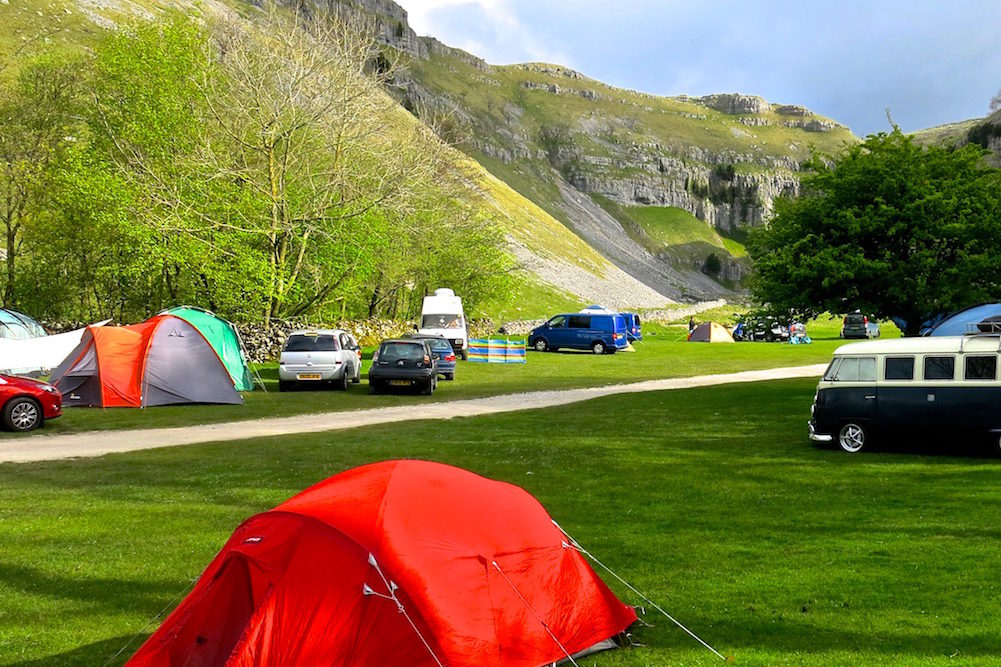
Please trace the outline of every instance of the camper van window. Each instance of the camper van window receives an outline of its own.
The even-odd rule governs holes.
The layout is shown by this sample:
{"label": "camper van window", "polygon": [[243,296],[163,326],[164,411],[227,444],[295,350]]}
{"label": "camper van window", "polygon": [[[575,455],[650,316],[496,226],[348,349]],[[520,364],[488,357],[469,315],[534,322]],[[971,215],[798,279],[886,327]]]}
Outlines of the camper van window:
{"label": "camper van window", "polygon": [[570,315],[568,324],[569,328],[578,328],[585,329],[590,328],[591,318],[589,315]]}
{"label": "camper van window", "polygon": [[461,318],[455,314],[426,314],[422,316],[422,323],[421,328],[428,329],[440,328],[441,329],[453,329],[462,327]]}
{"label": "camper van window", "polygon": [[925,380],[950,380],[954,379],[954,371],[955,361],[953,356],[930,356],[924,358],[924,374],[923,376]]}
{"label": "camper van window", "polygon": [[914,357],[888,357],[885,361],[884,380],[913,380]]}
{"label": "camper van window", "polygon": [[996,379],[997,358],[994,354],[990,356],[967,356],[965,359],[965,378],[968,380],[992,380]]}
{"label": "camper van window", "polygon": [[841,364],[837,371],[834,381],[848,382],[859,381],[875,381],[875,357],[847,357],[843,359]]}
{"label": "camper van window", "polygon": [[566,317],[561,315],[553,318],[547,323],[548,327],[553,328],[564,328],[566,325]]}
{"label": "camper van window", "polygon": [[835,357],[832,361],[828,368],[823,377],[824,381],[833,381],[836,376],[837,370],[841,362],[841,358]]}

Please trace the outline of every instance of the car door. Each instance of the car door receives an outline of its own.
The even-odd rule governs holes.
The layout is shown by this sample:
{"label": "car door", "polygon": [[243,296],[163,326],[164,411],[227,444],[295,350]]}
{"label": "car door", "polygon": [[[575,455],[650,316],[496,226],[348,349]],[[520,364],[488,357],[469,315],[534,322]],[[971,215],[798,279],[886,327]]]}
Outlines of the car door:
{"label": "car door", "polygon": [[590,345],[590,339],[591,333],[590,329],[592,317],[588,315],[581,315],[577,314],[568,316],[568,329],[569,333],[567,346],[582,349],[587,349]]}
{"label": "car door", "polygon": [[842,423],[851,421],[860,422],[869,429],[875,425],[878,414],[878,393],[876,381],[876,358],[872,356],[847,356],[842,358],[839,366],[833,377],[833,383],[827,402],[832,415],[837,415],[837,422]]}
{"label": "car door", "polygon": [[360,363],[356,349],[357,347],[352,337],[345,332],[342,332],[339,337],[341,351],[340,355],[346,367],[345,373],[351,378],[355,377],[360,371]]}
{"label": "car door", "polygon": [[567,316],[561,315],[552,318],[546,325],[547,329],[546,334],[550,347],[565,347],[569,345],[569,333],[567,327]]}

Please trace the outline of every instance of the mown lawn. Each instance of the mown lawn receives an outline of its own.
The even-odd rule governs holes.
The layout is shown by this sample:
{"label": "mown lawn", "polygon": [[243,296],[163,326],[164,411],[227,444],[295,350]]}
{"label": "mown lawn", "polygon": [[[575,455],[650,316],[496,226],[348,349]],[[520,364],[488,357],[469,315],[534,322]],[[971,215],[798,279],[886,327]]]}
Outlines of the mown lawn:
{"label": "mown lawn", "polygon": [[[1001,462],[941,443],[938,449],[887,451],[851,456],[810,445],[804,428],[816,382],[808,379],[614,397],[560,408],[512,414],[378,427],[356,431],[182,447],[73,461],[0,466],[0,666],[120,665],[171,607],[243,519],[275,505],[310,484],[352,466],[390,458],[417,457],[450,463],[527,487],[580,543],[740,665],[1001,665],[1001,549]],[[598,666],[713,665],[719,661],[664,619],[649,613],[634,635],[644,646],[588,658],[582,664]],[[623,587],[605,577],[626,602],[638,603]]]}
{"label": "mown lawn", "polygon": [[[837,338],[840,322],[823,320],[810,327],[815,344],[796,346],[786,344],[748,343],[717,345],[685,342],[686,328],[645,324],[645,340],[635,344],[636,352],[597,356],[588,352],[528,353],[526,365],[494,365],[460,362],[455,381],[439,383],[437,392],[430,398],[411,394],[369,395],[366,375],[372,350],[366,350],[362,384],[350,386],[346,394],[332,390],[299,391],[284,393],[277,392],[277,363],[266,364],[257,368],[266,389],[245,393],[243,406],[189,405],[134,409],[70,408],[61,417],[47,423],[42,434],[72,433],[97,430],[167,427],[263,418],[488,396],[517,392],[618,384],[658,378],[682,377],[776,367],[825,363],[830,360],[834,349],[844,342]],[[0,439],[25,436],[0,432]]]}

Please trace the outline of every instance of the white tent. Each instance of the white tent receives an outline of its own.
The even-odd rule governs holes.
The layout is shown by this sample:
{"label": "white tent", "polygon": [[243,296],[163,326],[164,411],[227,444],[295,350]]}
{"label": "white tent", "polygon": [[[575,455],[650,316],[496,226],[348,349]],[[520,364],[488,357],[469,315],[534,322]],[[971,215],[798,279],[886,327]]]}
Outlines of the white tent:
{"label": "white tent", "polygon": [[[24,339],[10,339],[0,338],[0,372],[12,374],[20,374],[36,372],[46,372],[57,367],[79,344],[86,327],[61,334]],[[105,320],[93,326],[100,326],[111,320]]]}

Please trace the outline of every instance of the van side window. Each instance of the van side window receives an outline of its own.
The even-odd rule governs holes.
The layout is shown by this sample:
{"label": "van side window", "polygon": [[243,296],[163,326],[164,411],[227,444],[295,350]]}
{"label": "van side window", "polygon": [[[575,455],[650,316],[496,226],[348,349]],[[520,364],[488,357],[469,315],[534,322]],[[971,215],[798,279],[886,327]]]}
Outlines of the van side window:
{"label": "van side window", "polygon": [[836,376],[838,368],[841,362],[841,358],[835,357],[830,364],[824,375],[823,380],[826,381],[833,381]]}
{"label": "van side window", "polygon": [[585,329],[590,328],[591,316],[587,315],[570,315],[568,326],[571,328],[580,328]]}
{"label": "van side window", "polygon": [[995,354],[988,356],[967,356],[965,359],[965,378],[969,380],[992,380],[996,379],[997,364],[997,358]]}
{"label": "van side window", "polygon": [[843,358],[834,378],[834,381],[850,382],[855,381],[875,381],[875,367],[876,369],[875,357],[847,357]]}
{"label": "van side window", "polygon": [[887,357],[885,361],[884,380],[912,380],[914,368],[914,357]]}
{"label": "van side window", "polygon": [[950,380],[954,379],[954,372],[955,360],[953,356],[931,356],[924,359],[924,372],[923,376],[925,380]]}
{"label": "van side window", "polygon": [[551,319],[547,324],[550,328],[562,328],[566,326],[566,317],[561,315],[562,316],[557,316]]}

